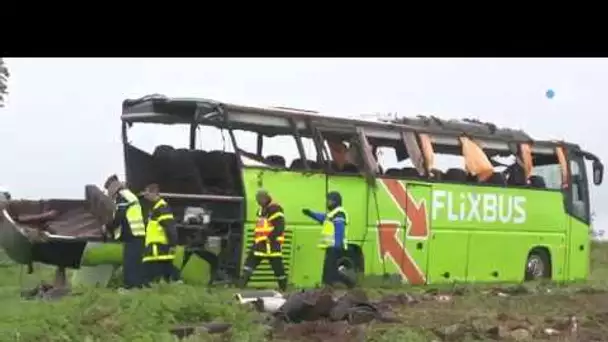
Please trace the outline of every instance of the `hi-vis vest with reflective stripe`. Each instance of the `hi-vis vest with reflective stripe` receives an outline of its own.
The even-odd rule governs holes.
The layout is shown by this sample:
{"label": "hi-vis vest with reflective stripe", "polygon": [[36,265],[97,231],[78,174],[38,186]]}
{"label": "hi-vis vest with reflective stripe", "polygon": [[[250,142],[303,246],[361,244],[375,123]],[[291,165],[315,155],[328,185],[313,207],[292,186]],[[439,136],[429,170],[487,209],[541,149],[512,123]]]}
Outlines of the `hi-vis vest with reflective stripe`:
{"label": "hi-vis vest with reflective stripe", "polygon": [[[274,227],[271,222],[275,219],[279,217],[284,217],[284,215],[281,211],[273,214],[268,217],[264,217],[262,214],[262,208],[260,208],[257,213],[258,219],[256,225],[254,229],[254,243],[258,243],[267,240],[269,235],[273,231]],[[276,238],[278,243],[283,245],[284,239],[284,234],[282,234]],[[268,206],[273,205],[272,203]]]}
{"label": "hi-vis vest with reflective stripe", "polygon": [[146,228],[145,241],[145,248],[143,260],[144,262],[149,261],[172,260],[175,258],[175,250],[168,245],[168,240],[165,232],[160,223],[165,220],[173,220],[174,218],[173,213],[164,213],[154,218],[154,212],[161,207],[168,205],[162,198],[160,200],[156,202],[151,211],[148,223]]}
{"label": "hi-vis vest with reflective stripe", "polygon": [[284,232],[275,239],[278,244],[272,244],[268,239],[268,237],[274,228],[271,221],[279,217],[285,217],[281,211],[273,214],[268,217],[264,217],[262,214],[262,208],[260,208],[257,213],[258,219],[254,231],[254,247],[253,254],[262,257],[281,257],[282,253],[281,248],[284,242]]}
{"label": "hi-vis vest with reflective stripe", "polygon": [[343,213],[345,221],[343,239],[343,249],[347,247],[346,231],[348,222],[348,217],[346,211],[342,207],[338,207],[326,214],[326,217],[323,223],[323,226],[321,234],[321,239],[318,245],[321,248],[326,248],[334,246],[335,242],[335,228],[333,220],[338,213]]}
{"label": "hi-vis vest with reflective stripe", "polygon": [[[126,218],[128,222],[133,236],[145,236],[145,224],[143,218],[142,209],[140,205],[139,199],[130,190],[126,189],[119,190],[119,194],[127,200]],[[120,239],[122,229],[115,229],[114,238],[116,239]]]}

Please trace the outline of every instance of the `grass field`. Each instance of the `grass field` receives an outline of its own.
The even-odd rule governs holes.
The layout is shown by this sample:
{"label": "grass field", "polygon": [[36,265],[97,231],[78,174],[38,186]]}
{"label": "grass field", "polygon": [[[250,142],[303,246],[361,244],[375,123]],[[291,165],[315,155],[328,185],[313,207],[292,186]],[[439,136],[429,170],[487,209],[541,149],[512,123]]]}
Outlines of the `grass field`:
{"label": "grass field", "polygon": [[[364,334],[367,341],[435,341],[512,340],[526,341],[537,340],[608,341],[608,244],[594,244],[592,251],[592,273],[589,282],[582,284],[561,285],[557,284],[528,284],[524,287],[514,285],[488,286],[458,286],[438,290],[450,296],[441,300],[420,294],[428,289],[376,285],[365,289],[370,296],[377,298],[391,294],[407,292],[422,299],[418,304],[392,305],[396,315],[402,320],[401,324],[374,323],[358,328],[358,339]],[[0,312],[0,341],[173,341],[177,339],[168,332],[171,326],[178,323],[194,323],[206,321],[222,321],[234,324],[230,332],[222,335],[201,334],[189,337],[186,341],[268,341],[267,332],[263,325],[254,322],[259,315],[248,308],[235,303],[232,297],[234,290],[224,289],[208,289],[183,285],[163,285],[122,295],[108,289],[74,289],[74,295],[55,301],[26,301],[19,298],[20,289],[34,286],[42,279],[50,279],[52,271],[38,264],[34,275],[26,275],[20,266],[0,262],[0,292],[3,308]],[[307,341],[352,341],[354,337],[345,335],[344,330],[333,337],[316,333],[321,327],[290,326],[284,335],[291,341],[299,337]],[[578,329],[572,333],[572,324],[566,324],[572,315],[578,320]]]}

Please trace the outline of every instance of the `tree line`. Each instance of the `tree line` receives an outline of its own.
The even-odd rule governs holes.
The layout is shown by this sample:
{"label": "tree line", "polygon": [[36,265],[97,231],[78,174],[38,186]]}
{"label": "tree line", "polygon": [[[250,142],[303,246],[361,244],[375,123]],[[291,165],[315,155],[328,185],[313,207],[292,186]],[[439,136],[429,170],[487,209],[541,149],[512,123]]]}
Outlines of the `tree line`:
{"label": "tree line", "polygon": [[6,97],[8,94],[8,79],[10,75],[8,68],[5,63],[4,58],[0,57],[0,108],[4,107],[5,103]]}

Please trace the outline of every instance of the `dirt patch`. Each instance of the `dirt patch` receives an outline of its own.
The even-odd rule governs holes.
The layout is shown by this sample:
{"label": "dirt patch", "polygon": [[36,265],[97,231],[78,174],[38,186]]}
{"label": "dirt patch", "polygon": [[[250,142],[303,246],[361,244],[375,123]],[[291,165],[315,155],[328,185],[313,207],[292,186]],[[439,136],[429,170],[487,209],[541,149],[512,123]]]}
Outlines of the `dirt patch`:
{"label": "dirt patch", "polygon": [[[583,293],[569,294],[541,291],[532,291],[523,287],[515,286],[481,291],[474,293],[442,292],[430,290],[422,294],[399,293],[386,295],[377,300],[370,300],[362,290],[348,292],[338,298],[328,289],[293,294],[282,309],[274,315],[275,323],[270,335],[274,341],[320,341],[331,342],[364,340],[374,335],[374,331],[390,329],[410,329],[437,341],[503,340],[512,341],[561,341],[568,340],[591,341],[604,341],[608,330],[608,311],[601,310],[608,302],[608,296],[602,292],[590,294]],[[599,311],[590,313],[589,306]],[[280,320],[283,324],[277,324],[275,320]]]}
{"label": "dirt patch", "polygon": [[324,320],[319,320],[286,325],[279,331],[273,334],[274,339],[280,341],[304,341],[327,342],[361,342],[365,341],[365,327],[349,325],[346,321],[335,322]]}
{"label": "dirt patch", "polygon": [[[318,290],[304,291],[291,294],[280,309],[269,317],[268,324],[271,328],[269,338],[280,341],[322,341],[329,342],[352,341],[365,341],[367,328],[375,322],[385,325],[389,324],[402,323],[395,309],[400,309],[426,301],[445,302],[452,298],[440,293],[429,293],[416,297],[407,293],[394,294],[385,296],[378,300],[370,300],[366,292],[360,289],[351,290],[342,295],[337,295],[330,287]],[[263,306],[257,305],[258,310]]]}

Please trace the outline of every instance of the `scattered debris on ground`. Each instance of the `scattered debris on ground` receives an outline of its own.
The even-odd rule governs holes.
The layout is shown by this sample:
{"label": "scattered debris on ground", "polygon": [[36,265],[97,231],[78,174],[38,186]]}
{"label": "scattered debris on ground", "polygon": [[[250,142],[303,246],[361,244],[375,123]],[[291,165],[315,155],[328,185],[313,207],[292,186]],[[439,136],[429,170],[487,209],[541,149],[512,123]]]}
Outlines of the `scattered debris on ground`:
{"label": "scattered debris on ground", "polygon": [[[272,292],[268,297],[259,297],[254,301],[255,293],[248,294],[250,300],[242,300],[241,303],[251,305],[258,311],[267,315],[259,323],[268,325],[271,338],[280,341],[321,341],[325,342],[356,341],[364,341],[367,329],[377,326],[381,327],[388,323],[411,324],[412,329],[419,329],[414,322],[408,322],[399,316],[410,308],[418,311],[428,309],[439,313],[450,308],[456,297],[464,295],[466,291],[460,290],[445,292],[431,289],[422,294],[415,295],[407,293],[385,295],[378,300],[370,300],[364,291],[357,289],[338,295],[329,288],[297,292],[283,298]],[[602,341],[601,336],[595,336],[590,328],[582,326],[575,315],[546,319],[542,322],[532,321],[526,317],[511,316],[503,313],[498,315],[461,318],[455,317],[452,324],[448,320],[434,328],[428,327],[435,341],[492,340],[504,340],[517,341],[579,339],[583,338],[587,341]],[[537,293],[522,286],[514,286],[502,288],[495,288],[484,293],[500,297],[508,297],[526,295]],[[596,317],[596,321],[608,321],[608,313],[605,317]],[[277,310],[276,303],[283,303]]]}
{"label": "scattered debris on ground", "polygon": [[44,282],[32,289],[21,291],[21,297],[25,299],[32,300],[36,299],[47,300],[55,300],[60,299],[70,294],[71,290],[67,287],[57,287]]}
{"label": "scattered debris on ground", "polygon": [[267,297],[259,296],[254,301],[255,293],[241,294],[236,296],[242,304],[252,304],[257,311],[267,314],[265,321],[261,322],[269,327],[270,334],[276,339],[295,341],[303,339],[309,341],[365,341],[365,335],[363,325],[376,321],[384,323],[396,323],[401,322],[391,308],[396,305],[404,305],[416,303],[416,299],[407,294],[393,296],[379,301],[371,301],[363,290],[358,289],[349,291],[342,295],[337,295],[331,288],[295,292],[284,298],[279,297],[274,293],[266,293]]}
{"label": "scattered debris on ground", "polygon": [[55,271],[55,275],[54,280],[52,285],[46,282],[43,282],[37,286],[32,289],[21,291],[21,297],[29,300],[35,299],[50,300],[56,300],[64,297],[70,294],[72,292],[67,284],[66,268],[62,267],[57,267]]}
{"label": "scattered debris on ground", "polygon": [[481,340],[501,340],[522,341],[572,338],[576,338],[579,326],[577,318],[573,316],[555,320],[546,321],[547,327],[541,329],[526,318],[512,317],[505,314],[500,314],[492,318],[492,323],[485,318],[471,319],[466,322],[458,323],[435,329],[433,331],[437,337],[444,341]]}

